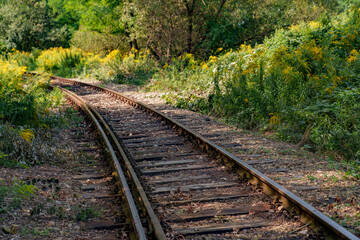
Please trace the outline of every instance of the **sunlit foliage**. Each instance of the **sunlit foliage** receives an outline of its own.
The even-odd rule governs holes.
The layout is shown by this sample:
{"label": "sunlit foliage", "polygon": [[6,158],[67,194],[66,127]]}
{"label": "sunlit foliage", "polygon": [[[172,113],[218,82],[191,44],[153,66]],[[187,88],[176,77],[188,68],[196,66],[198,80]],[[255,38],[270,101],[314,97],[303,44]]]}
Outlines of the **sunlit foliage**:
{"label": "sunlit foliage", "polygon": [[44,77],[30,77],[24,78],[24,74],[28,67],[18,65],[16,60],[12,61],[2,60],[0,58],[0,122],[9,122],[16,125],[36,125],[40,124],[39,117],[40,115],[48,113],[50,107],[55,106],[59,104],[60,98],[59,93],[56,91],[51,93],[47,90],[48,84],[48,78]]}
{"label": "sunlit foliage", "polygon": [[275,131],[277,135],[283,139],[297,143],[302,139],[305,130],[309,127],[311,131],[306,146],[313,149],[320,149],[334,151],[348,158],[359,159],[360,131],[360,115],[359,64],[358,53],[360,46],[360,40],[358,31],[360,23],[359,16],[359,9],[355,6],[333,21],[310,22],[291,26],[287,29],[278,30],[273,37],[267,39],[264,43],[253,48],[248,45],[242,45],[238,50],[230,50],[218,57],[213,56],[206,62],[200,63],[197,68],[190,66],[174,74],[159,75],[153,83],[152,89],[158,89],[175,92],[167,95],[167,99],[178,106],[191,108],[206,111],[221,116],[226,116],[243,128],[256,129],[267,131]]}

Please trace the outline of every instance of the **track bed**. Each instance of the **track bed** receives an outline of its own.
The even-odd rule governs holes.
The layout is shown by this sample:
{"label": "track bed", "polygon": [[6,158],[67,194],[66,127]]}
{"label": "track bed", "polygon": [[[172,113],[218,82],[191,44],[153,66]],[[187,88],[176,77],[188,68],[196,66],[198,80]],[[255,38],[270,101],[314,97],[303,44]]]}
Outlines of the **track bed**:
{"label": "track bed", "polygon": [[286,211],[278,204],[261,192],[249,184],[241,177],[218,163],[217,159],[205,153],[198,147],[179,134],[169,125],[160,119],[141,110],[133,107],[105,93],[81,86],[61,83],[61,85],[81,96],[100,113],[114,132],[124,148],[136,172],[139,177],[165,232],[168,239],[222,239],[308,239],[315,238],[312,231]]}

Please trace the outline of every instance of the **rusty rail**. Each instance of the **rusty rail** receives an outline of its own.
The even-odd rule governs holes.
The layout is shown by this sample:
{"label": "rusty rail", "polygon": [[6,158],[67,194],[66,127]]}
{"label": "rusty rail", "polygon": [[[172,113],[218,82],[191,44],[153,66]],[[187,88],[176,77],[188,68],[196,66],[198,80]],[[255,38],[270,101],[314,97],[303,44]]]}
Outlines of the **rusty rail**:
{"label": "rusty rail", "polygon": [[100,123],[102,121],[97,119],[97,113],[89,106],[79,97],[66,89],[60,88],[61,91],[65,93],[70,100],[84,111],[91,121],[99,133],[102,139],[108,150],[110,156],[115,166],[117,173],[118,178],[127,204],[128,210],[130,213],[132,222],[136,235],[138,239],[144,240],[148,239],[141,221],[134,199],[132,195],[131,190],[128,184],[124,173],[121,167],[113,146],[112,145],[103,128]]}

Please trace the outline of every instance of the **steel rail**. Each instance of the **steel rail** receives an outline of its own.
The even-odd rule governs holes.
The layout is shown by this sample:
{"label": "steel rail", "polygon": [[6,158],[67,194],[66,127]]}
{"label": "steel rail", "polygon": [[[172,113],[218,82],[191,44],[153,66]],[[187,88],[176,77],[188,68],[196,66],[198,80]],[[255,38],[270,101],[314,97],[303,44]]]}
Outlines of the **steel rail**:
{"label": "steel rail", "polygon": [[[67,94],[72,96],[79,100],[89,110],[92,115],[95,115],[96,120],[102,125],[102,136],[104,133],[106,137],[110,136],[110,139],[113,144],[110,145],[112,149],[111,154],[113,159],[113,152],[117,152],[124,163],[127,171],[128,175],[136,186],[136,191],[139,196],[141,203],[145,209],[149,218],[155,237],[160,240],[165,240],[166,236],[161,225],[159,220],[153,209],[139,180],[129,160],[117,138],[101,115],[90,105],[84,100],[80,97],[68,90],[61,88],[59,89]],[[115,159],[117,160],[113,160],[116,165],[116,169],[120,169],[121,173],[121,181],[125,181],[126,185],[126,189],[128,190],[131,197],[131,190],[127,184],[126,179],[123,172],[119,162],[117,158]],[[135,211],[136,207],[133,203],[132,205],[131,203],[132,211]],[[113,151],[115,147],[116,151]]]}
{"label": "steel rail", "polygon": [[[157,216],[154,211],[148,198],[135,171],[132,166],[122,146],[115,135],[101,115],[96,111],[94,109],[94,112],[103,124],[105,129],[109,135],[112,141],[115,145],[118,152],[125,165],[128,172],[129,172],[129,176],[132,180],[136,187],[136,190],[139,195],[139,199],[145,210],[150,219],[150,222],[155,235],[156,239],[163,240],[167,239],[165,233]],[[91,110],[93,108],[90,106]]]}
{"label": "steel rail", "polygon": [[271,197],[277,202],[281,204],[291,213],[295,215],[300,215],[300,220],[305,223],[310,225],[313,230],[319,234],[324,235],[326,239],[341,239],[356,240],[360,239],[331,219],[296,195],[285,188],[235,156],[216,144],[171,118],[159,112],[144,104],[122,95],[118,92],[91,84],[75,80],[58,77],[52,77],[52,79],[74,83],[78,85],[82,85],[105,92],[135,107],[140,108],[154,115],[156,115],[174,126],[178,131],[180,133],[199,145],[203,150],[216,156],[219,162],[224,163],[246,179],[258,188],[262,189],[265,194]]}
{"label": "steel rail", "polygon": [[63,88],[58,88],[66,94],[68,98],[72,101],[85,112],[95,126],[106,146],[108,150],[116,169],[121,187],[126,200],[127,206],[131,215],[132,221],[137,238],[141,240],[148,240],[143,226],[133,197],[129,186],[126,179],[125,175],[121,167],[113,147],[104,130],[99,122],[94,115],[94,111],[88,105],[85,101],[73,93]]}

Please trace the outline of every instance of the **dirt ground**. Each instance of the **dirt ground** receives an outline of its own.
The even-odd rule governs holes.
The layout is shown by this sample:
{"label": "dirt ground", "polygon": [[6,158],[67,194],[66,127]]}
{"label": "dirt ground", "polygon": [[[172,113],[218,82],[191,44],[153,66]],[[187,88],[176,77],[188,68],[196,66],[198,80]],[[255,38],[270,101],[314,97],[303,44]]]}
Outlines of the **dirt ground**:
{"label": "dirt ground", "polygon": [[59,154],[64,155],[59,162],[26,168],[12,168],[0,167],[0,181],[10,186],[15,180],[19,184],[31,184],[36,187],[35,194],[29,198],[20,198],[19,206],[15,207],[10,203],[15,199],[11,197],[5,198],[5,204],[10,205],[6,213],[0,213],[0,239],[52,239],[56,240],[69,239],[79,240],[96,239],[128,239],[127,235],[121,231],[121,217],[119,199],[114,188],[113,182],[112,171],[108,164],[95,135],[88,124],[83,120],[79,124],[56,133],[54,137]]}

